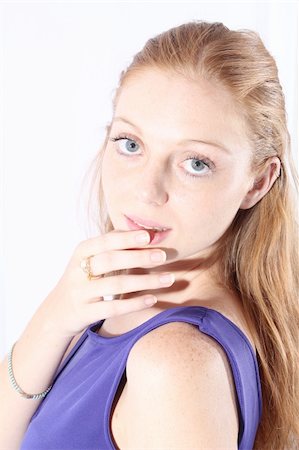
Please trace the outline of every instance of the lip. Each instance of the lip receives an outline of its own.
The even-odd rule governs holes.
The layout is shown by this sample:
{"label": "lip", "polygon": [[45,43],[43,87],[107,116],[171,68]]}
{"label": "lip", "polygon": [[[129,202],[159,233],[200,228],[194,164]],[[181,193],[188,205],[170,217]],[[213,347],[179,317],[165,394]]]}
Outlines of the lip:
{"label": "lip", "polygon": [[171,228],[165,225],[160,224],[151,220],[146,220],[136,216],[130,215],[132,216],[124,216],[128,219],[134,222],[139,222],[137,223],[145,226],[163,228],[167,228],[167,230],[170,230]]}
{"label": "lip", "polygon": [[[171,230],[172,229],[167,229],[169,230],[158,232],[160,231],[146,230],[150,235],[150,244],[157,244],[161,242],[167,237]],[[138,225],[128,217],[126,215],[125,217],[128,225],[131,230],[139,230],[144,229],[144,228]]]}

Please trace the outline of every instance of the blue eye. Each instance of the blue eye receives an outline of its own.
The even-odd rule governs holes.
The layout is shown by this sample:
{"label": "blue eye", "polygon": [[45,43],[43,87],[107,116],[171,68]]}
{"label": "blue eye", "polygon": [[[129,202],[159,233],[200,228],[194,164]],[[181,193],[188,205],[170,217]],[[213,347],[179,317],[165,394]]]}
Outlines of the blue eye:
{"label": "blue eye", "polygon": [[[194,178],[201,178],[212,175],[215,167],[214,163],[210,159],[202,158],[199,154],[189,153],[184,161],[194,161],[191,165],[191,169],[196,171],[192,173],[186,170],[185,171],[184,175]],[[130,157],[130,155],[136,154],[136,147],[140,145],[136,141],[136,140],[124,135],[125,136],[119,136],[109,139],[113,142],[124,141],[124,148],[117,147],[117,152],[122,155],[126,157]],[[203,171],[204,167],[208,170]],[[137,152],[137,156],[139,155]]]}
{"label": "blue eye", "polygon": [[[190,154],[185,161],[192,161],[191,166],[192,170],[195,170],[195,172],[191,173],[188,170],[186,173],[187,176],[195,177],[195,178],[212,175],[211,174],[212,170],[213,172],[214,164],[208,159],[204,159],[199,156],[201,155],[195,154]],[[203,170],[205,168],[208,170]]]}
{"label": "blue eye", "polygon": [[[114,142],[119,141],[127,141],[125,142],[124,143],[124,149],[122,148],[120,152],[120,153],[124,153],[126,155],[124,152],[124,151],[128,151],[129,153],[133,154],[137,153],[133,150],[136,150],[136,146],[138,145],[135,140],[129,138],[124,136],[125,137],[119,137],[111,138],[110,140]],[[122,144],[122,142],[119,143]]]}

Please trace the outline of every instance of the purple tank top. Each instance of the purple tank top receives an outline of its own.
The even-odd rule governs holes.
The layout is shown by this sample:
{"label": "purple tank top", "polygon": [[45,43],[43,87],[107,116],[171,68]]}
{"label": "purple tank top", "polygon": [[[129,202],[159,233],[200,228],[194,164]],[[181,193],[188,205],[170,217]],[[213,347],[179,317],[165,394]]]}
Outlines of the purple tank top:
{"label": "purple tank top", "polygon": [[55,374],[52,389],[41,403],[32,417],[19,450],[116,450],[110,428],[110,415],[114,397],[126,368],[127,358],[132,347],[143,335],[164,324],[171,322],[186,322],[198,326],[200,331],[213,338],[221,345],[227,356],[232,372],[237,395],[239,422],[238,450],[249,450],[253,448],[256,433],[262,411],[262,398],[258,364],[253,348],[244,333],[230,320],[215,310],[198,306],[179,306],[162,311],[139,326],[119,336],[109,337],[99,336],[95,331],[102,325],[104,320],[91,324],[82,335],[67,357],[58,368]]}

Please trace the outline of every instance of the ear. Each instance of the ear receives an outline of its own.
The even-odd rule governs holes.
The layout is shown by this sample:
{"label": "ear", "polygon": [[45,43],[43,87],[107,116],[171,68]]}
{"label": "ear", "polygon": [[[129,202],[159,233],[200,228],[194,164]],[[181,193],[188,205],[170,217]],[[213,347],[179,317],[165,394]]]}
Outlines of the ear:
{"label": "ear", "polygon": [[275,181],[280,175],[281,163],[279,157],[272,157],[267,160],[266,165],[262,172],[253,182],[253,187],[248,191],[243,200],[240,206],[240,209],[248,209],[255,205],[256,203],[264,197],[271,188]]}

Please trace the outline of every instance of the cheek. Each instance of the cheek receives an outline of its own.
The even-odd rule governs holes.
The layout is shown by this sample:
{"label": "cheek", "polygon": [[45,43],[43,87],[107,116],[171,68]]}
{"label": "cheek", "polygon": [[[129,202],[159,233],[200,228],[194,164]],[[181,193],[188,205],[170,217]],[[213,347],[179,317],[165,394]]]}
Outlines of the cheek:
{"label": "cheek", "polygon": [[239,208],[242,197],[242,189],[239,185],[229,182],[216,184],[212,183],[202,184],[201,189],[191,195],[180,195],[176,194],[175,201],[178,211],[181,211],[180,215],[186,227],[191,231],[193,236],[199,229],[209,234],[214,235],[215,238],[219,237],[227,228],[233,220]]}
{"label": "cheek", "polygon": [[[118,183],[117,179],[114,177],[110,177],[108,172],[106,172],[104,176],[102,178],[102,187],[105,200],[107,206],[110,208],[115,204],[120,201],[120,197],[119,193],[122,192],[125,196],[124,191]],[[123,199],[123,194],[122,197]]]}
{"label": "cheek", "polygon": [[213,201],[211,205],[211,212],[215,221],[219,221],[219,223],[230,223],[233,219],[238,211],[241,201],[243,194],[242,185],[238,184],[229,183],[225,185],[215,193]]}
{"label": "cheek", "polygon": [[212,186],[213,191],[211,195],[213,196],[212,206],[214,205],[215,212],[220,211],[235,215],[244,196],[247,189],[247,176],[245,172],[245,167],[244,163],[239,162],[239,164],[234,163],[230,164],[229,169],[224,171],[219,178],[218,182]]}
{"label": "cheek", "polygon": [[119,192],[119,184],[123,184],[121,181],[120,171],[117,164],[113,160],[110,155],[107,149],[103,157],[102,166],[102,185],[105,196],[109,197]]}
{"label": "cheek", "polygon": [[103,157],[102,164],[102,177],[103,181],[107,186],[111,183],[111,179],[113,185],[120,185],[124,187],[128,178],[128,174],[129,170],[128,163],[126,160],[122,160],[120,156],[116,155],[114,150],[110,148],[107,148]]}

